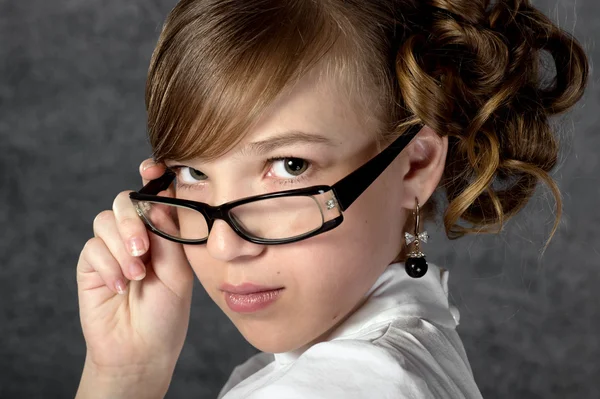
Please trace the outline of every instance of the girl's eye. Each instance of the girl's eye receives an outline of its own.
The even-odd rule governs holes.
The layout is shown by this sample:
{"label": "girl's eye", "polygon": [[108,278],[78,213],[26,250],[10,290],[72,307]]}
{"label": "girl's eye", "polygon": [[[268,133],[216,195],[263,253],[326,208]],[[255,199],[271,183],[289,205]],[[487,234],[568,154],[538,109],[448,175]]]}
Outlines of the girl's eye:
{"label": "girl's eye", "polygon": [[292,179],[301,175],[307,170],[309,166],[309,162],[305,160],[298,158],[289,157],[280,158],[271,160],[273,164],[272,170],[273,170],[275,175],[279,177],[286,178],[292,178]]}
{"label": "girl's eye", "polygon": [[201,182],[207,179],[206,175],[200,171],[189,167],[183,166],[178,168],[177,177],[181,183],[187,184],[189,185]]}

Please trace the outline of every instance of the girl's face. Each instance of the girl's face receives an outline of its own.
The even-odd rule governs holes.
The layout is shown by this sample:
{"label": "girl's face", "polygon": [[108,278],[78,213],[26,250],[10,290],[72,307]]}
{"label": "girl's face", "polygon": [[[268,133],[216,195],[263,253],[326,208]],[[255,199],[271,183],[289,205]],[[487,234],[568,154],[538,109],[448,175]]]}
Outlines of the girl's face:
{"label": "girl's face", "polygon": [[[333,230],[296,243],[268,246],[251,243],[242,239],[224,221],[216,220],[206,245],[186,245],[185,251],[192,267],[207,293],[232,321],[247,340],[259,350],[272,353],[286,352],[321,340],[355,308],[375,281],[401,250],[403,227],[406,216],[406,198],[418,194],[422,203],[426,199],[421,193],[407,192],[404,180],[409,176],[411,147],[419,147],[415,139],[345,213],[343,223]],[[319,83],[309,75],[289,93],[280,97],[247,136],[230,152],[208,163],[199,158],[183,164],[189,168],[180,169],[178,179],[198,184],[199,190],[188,190],[185,197],[215,205],[252,195],[322,184],[331,185],[357,168],[377,153],[374,127],[367,127],[363,116],[341,97],[334,84]],[[283,289],[275,301],[265,308],[251,312],[236,312],[228,306],[222,284],[240,285],[245,283]],[[298,131],[320,139],[307,141],[290,140],[277,146],[250,147],[249,144],[277,137],[294,137]],[[285,158],[299,158],[286,167]],[[268,152],[249,151],[260,147]],[[172,166],[177,163],[168,161],[167,165]]]}

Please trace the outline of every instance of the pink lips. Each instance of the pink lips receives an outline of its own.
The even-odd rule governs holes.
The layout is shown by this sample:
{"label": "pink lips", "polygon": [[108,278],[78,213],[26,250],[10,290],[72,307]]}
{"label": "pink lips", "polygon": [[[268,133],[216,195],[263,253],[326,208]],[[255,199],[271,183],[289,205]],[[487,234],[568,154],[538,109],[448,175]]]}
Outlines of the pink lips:
{"label": "pink lips", "polygon": [[224,293],[225,300],[228,306],[232,311],[240,313],[251,313],[265,308],[275,302],[283,290],[283,287],[268,287],[260,286],[249,283],[245,283],[237,286],[226,284],[222,285],[221,289]]}

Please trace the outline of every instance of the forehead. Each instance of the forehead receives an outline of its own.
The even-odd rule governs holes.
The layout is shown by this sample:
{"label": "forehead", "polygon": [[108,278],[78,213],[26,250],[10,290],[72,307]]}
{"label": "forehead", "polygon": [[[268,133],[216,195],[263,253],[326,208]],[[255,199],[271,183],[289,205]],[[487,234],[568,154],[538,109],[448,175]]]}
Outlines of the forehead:
{"label": "forehead", "polygon": [[345,142],[362,141],[366,138],[373,137],[373,123],[368,117],[368,111],[361,106],[358,101],[353,101],[345,86],[335,79],[322,75],[316,71],[306,75],[281,93],[265,111],[236,147],[239,152],[250,148],[253,143],[267,140],[276,136],[282,137],[288,135],[314,144],[335,145],[341,145]]}

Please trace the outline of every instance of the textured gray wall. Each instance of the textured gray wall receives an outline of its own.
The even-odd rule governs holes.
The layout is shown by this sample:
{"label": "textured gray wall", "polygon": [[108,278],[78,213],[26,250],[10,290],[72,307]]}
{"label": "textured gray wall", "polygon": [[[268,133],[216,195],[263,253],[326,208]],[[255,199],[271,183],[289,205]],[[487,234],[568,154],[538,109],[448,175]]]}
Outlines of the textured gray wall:
{"label": "textured gray wall", "polygon": [[[176,0],[0,0],[0,398],[62,398],[74,396],[86,351],[78,319],[75,272],[78,254],[91,233],[92,218],[101,210],[110,207],[116,192],[139,187],[137,165],[150,154],[145,137],[143,94],[146,69],[163,19]],[[552,221],[550,196],[542,190],[535,201],[497,237],[467,238],[452,242],[444,239],[440,228],[429,227],[434,239],[426,248],[430,260],[451,269],[451,294],[462,313],[461,333],[477,380],[485,398],[600,398],[600,306],[598,296],[600,281],[600,179],[598,122],[600,93],[593,73],[587,93],[578,108],[561,121],[565,143],[564,160],[555,174],[564,193],[566,215],[557,236],[541,261],[537,258]],[[233,367],[254,352],[197,285],[188,337],[168,397],[173,398],[214,398]],[[539,0],[534,3],[582,41],[594,62],[600,53],[594,45],[600,29],[600,4],[592,0]]]}

